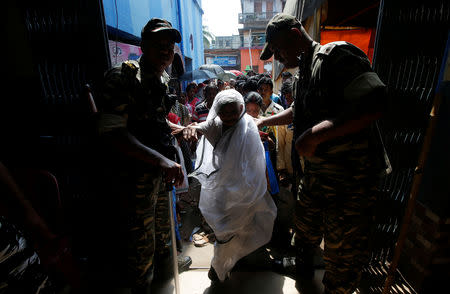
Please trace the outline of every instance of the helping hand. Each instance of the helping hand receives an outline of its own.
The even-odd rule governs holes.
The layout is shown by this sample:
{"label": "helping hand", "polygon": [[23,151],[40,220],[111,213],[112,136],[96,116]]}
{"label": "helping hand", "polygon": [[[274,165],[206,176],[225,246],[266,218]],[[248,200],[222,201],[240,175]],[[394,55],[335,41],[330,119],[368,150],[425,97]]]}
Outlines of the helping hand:
{"label": "helping hand", "polygon": [[295,145],[295,147],[299,155],[300,156],[309,157],[313,156],[316,150],[319,143],[315,138],[316,137],[312,134],[312,130],[311,128],[307,130],[296,140]]}

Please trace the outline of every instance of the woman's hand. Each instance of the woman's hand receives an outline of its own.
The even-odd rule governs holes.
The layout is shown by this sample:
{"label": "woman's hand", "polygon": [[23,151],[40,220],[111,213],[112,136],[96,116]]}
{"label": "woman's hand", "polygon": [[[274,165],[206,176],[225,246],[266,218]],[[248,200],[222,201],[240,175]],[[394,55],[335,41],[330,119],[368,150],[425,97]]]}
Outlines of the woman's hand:
{"label": "woman's hand", "polygon": [[195,126],[199,125],[195,122],[190,124],[183,129],[183,138],[188,141],[197,141],[198,139],[197,131],[195,127]]}
{"label": "woman's hand", "polygon": [[179,126],[179,128],[178,128],[173,129],[172,127],[172,133],[171,131],[172,135],[174,135],[175,137],[179,137],[177,136],[184,133],[184,129],[187,127]]}

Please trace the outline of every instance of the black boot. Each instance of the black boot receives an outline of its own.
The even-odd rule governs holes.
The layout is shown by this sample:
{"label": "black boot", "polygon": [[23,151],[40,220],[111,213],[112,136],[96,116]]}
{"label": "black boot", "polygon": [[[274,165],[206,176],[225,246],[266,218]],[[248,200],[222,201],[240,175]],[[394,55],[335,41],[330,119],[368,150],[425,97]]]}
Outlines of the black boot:
{"label": "black boot", "polygon": [[314,263],[314,249],[310,248],[301,248],[298,252],[295,260],[296,272],[296,280],[298,280],[298,278],[305,279],[312,279],[314,276],[314,270],[315,272]]}
{"label": "black boot", "polygon": [[211,281],[212,283],[216,283],[220,282],[220,279],[219,279],[215,270],[212,266],[211,266],[208,272],[208,277]]}

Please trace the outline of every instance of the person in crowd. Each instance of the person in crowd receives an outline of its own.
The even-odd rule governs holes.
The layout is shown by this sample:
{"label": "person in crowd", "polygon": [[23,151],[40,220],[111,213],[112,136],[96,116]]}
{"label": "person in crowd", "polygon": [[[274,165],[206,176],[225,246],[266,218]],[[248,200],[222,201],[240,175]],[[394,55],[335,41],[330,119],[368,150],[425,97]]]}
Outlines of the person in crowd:
{"label": "person in crowd", "polygon": [[257,91],[258,85],[258,79],[256,76],[252,76],[248,78],[247,78],[244,83],[242,87],[242,95],[244,96],[248,93],[252,91]]}
{"label": "person in crowd", "polygon": [[203,83],[199,83],[197,87],[197,92],[195,93],[195,97],[199,99],[199,102],[198,100],[197,104],[203,101],[204,99],[204,87],[207,85],[202,82]]}
{"label": "person in crowd", "polygon": [[[167,116],[172,106],[162,79],[166,67],[172,63],[174,56],[174,44],[181,41],[181,35],[166,19],[152,18],[141,31],[141,48],[143,53],[139,60],[126,61],[108,71],[105,75],[99,102],[100,115],[98,124],[99,140],[99,159],[103,173],[99,177],[99,197],[95,204],[97,213],[92,224],[93,234],[91,261],[92,279],[93,287],[100,287],[103,292],[108,288],[122,287],[131,289],[133,293],[144,293],[148,288],[153,278],[153,271],[157,275],[162,274],[161,270],[169,259],[170,228],[168,194],[173,185],[178,186],[183,182],[182,166],[175,161],[177,152],[174,146],[174,138],[171,134],[178,126],[168,122]],[[184,260],[180,255],[179,265],[183,266],[192,262],[187,256]]]}
{"label": "person in crowd", "polygon": [[[280,105],[273,101],[272,98],[273,82],[269,77],[263,76],[257,83],[258,94],[259,93],[263,99],[262,112],[262,117],[272,116],[282,111],[284,109]],[[275,170],[276,169],[277,163],[277,153],[278,147],[274,148],[276,149],[270,151],[271,160],[274,165]],[[278,141],[278,127],[274,127],[273,130],[275,134],[275,140]]]}
{"label": "person in crowd", "polygon": [[244,96],[245,105],[246,109],[246,113],[253,117],[254,118],[260,118],[261,113],[262,103],[263,103],[261,95],[257,92],[255,91],[251,91]]}
{"label": "person in crowd", "polygon": [[181,120],[179,116],[172,112],[169,112],[167,116],[167,118],[170,122],[174,124],[181,125]]}
{"label": "person in crowd", "polygon": [[[279,192],[278,183],[276,178],[276,174],[270,156],[270,152],[275,150],[276,144],[275,127],[267,127],[265,126],[261,128],[260,136],[265,150],[266,166],[266,173],[268,185],[268,190],[271,195],[275,195]],[[263,101],[262,96],[257,92],[253,91],[248,93],[244,98],[246,113],[255,118],[260,118]]]}
{"label": "person in crowd", "polygon": [[219,92],[225,90],[225,84],[223,80],[219,79],[217,79],[217,86],[219,90]]}
{"label": "person in crowd", "polygon": [[247,72],[246,70],[246,75],[249,77],[255,76],[258,74],[253,70],[248,70]]}
{"label": "person in crowd", "polygon": [[228,81],[229,87],[231,89],[235,89],[236,85],[236,80],[234,79],[230,79],[229,83]]}
{"label": "person in crowd", "polygon": [[[219,91],[218,86],[214,83],[209,83],[205,88],[205,100],[197,105],[194,114],[195,119],[192,121],[199,123],[206,121],[210,110],[213,104],[215,98]],[[193,235],[193,242],[196,247],[202,247],[214,241],[215,237],[214,233],[200,212],[200,231]]]}
{"label": "person in crowd", "polygon": [[184,105],[185,105],[187,100],[187,96],[186,92],[181,91],[179,94],[178,99],[178,101]]}
{"label": "person in crowd", "polygon": [[246,75],[239,75],[236,79],[236,84],[235,88],[240,94],[244,96],[243,91],[243,86],[248,78]]}
{"label": "person in crowd", "polygon": [[270,240],[276,213],[276,207],[267,191],[264,151],[257,128],[252,118],[245,113],[243,96],[233,88],[219,92],[215,99],[206,121],[186,128],[188,135],[196,135],[195,130],[203,134],[199,142],[197,151],[196,174],[202,186],[199,207],[204,217],[215,233],[216,241],[214,249],[214,255],[208,275],[212,281],[224,281],[238,260],[266,244]]}
{"label": "person in crowd", "polygon": [[274,112],[274,114],[278,113],[283,109],[279,103],[280,101],[279,97],[273,93],[273,84],[272,79],[266,76],[262,76],[258,81],[257,85],[257,89],[259,93],[263,98],[264,106],[263,104],[263,109],[264,113],[270,107],[269,112]]}
{"label": "person in crowd", "polygon": [[[293,135],[293,124],[289,123],[291,124],[278,126],[278,138],[277,165],[278,177],[280,185],[287,187],[290,187],[293,183],[293,171],[291,154]],[[282,96],[285,97],[288,108],[292,104],[293,100],[293,86],[292,82],[288,81],[283,83],[281,90]]]}
{"label": "person in crowd", "polygon": [[[168,115],[173,117],[174,121],[172,121],[169,117],[169,121],[173,122],[179,120],[179,125],[183,126],[187,126],[192,122],[192,118],[191,114],[188,109],[184,104],[185,104],[180,95],[175,95],[174,99],[175,103],[172,107],[170,112],[176,115],[174,118],[170,113]],[[190,142],[185,141],[181,138],[177,138],[180,147],[182,151],[185,171],[189,174],[193,169],[191,157],[191,151]],[[170,94],[173,95],[175,94]]]}
{"label": "person in crowd", "polygon": [[195,82],[190,82],[186,87],[186,100],[185,105],[188,109],[192,116],[194,110],[197,103],[200,101],[199,98],[195,97],[195,94],[196,96],[198,86],[197,85]]}
{"label": "person in crowd", "polygon": [[180,119],[180,123],[182,126],[186,126],[192,122],[192,118],[191,114],[183,101],[179,96],[175,94],[175,102],[172,107],[170,112],[175,114]]}
{"label": "person in crowd", "polygon": [[[270,151],[275,150],[275,131],[273,126],[263,126],[260,130],[260,135],[264,145],[266,161],[266,174],[268,186],[268,190],[271,195],[277,207],[277,217],[275,221],[272,238],[269,247],[280,252],[282,256],[290,246],[292,235],[292,209],[289,209],[289,204],[293,203],[293,199],[291,195],[290,191],[283,192],[279,186],[279,181],[270,157]],[[249,92],[244,99],[247,113],[254,118],[261,118],[262,97],[256,92]],[[278,265],[274,262],[274,269],[278,270]],[[276,262],[281,259],[277,259],[273,261]]]}
{"label": "person in crowd", "polygon": [[284,83],[288,81],[293,82],[294,77],[293,77],[292,73],[288,71],[284,71],[284,73],[283,71],[281,75],[282,77],[282,83]]}
{"label": "person in crowd", "polygon": [[193,121],[199,123],[205,121],[208,115],[209,111],[212,106],[215,97],[219,91],[218,86],[214,83],[209,83],[205,88],[205,100],[197,105],[193,114]]}
{"label": "person in crowd", "polygon": [[[0,197],[0,270],[2,274],[0,278],[0,288],[2,293],[59,293],[68,284],[74,293],[84,293],[85,287],[80,267],[72,255],[71,246],[67,237],[60,236],[52,230],[47,222],[35,208],[37,203],[32,203],[16,179],[13,172],[0,161],[0,190],[2,197]],[[65,281],[58,281],[62,277]]]}
{"label": "person in crowd", "polygon": [[[300,22],[291,15],[279,13],[270,20],[266,28],[266,43],[259,59],[268,60],[272,55],[287,68],[299,67],[294,105],[276,115],[257,121],[258,126],[294,123],[295,148],[300,158],[303,177],[298,189],[298,199],[295,211],[295,241],[297,245],[297,282],[312,279],[314,273],[313,260],[314,252],[324,237],[324,246],[325,273],[323,279],[324,293],[353,293],[360,281],[362,268],[368,261],[368,238],[379,177],[382,172],[389,172],[389,164],[375,124],[376,120],[381,117],[386,105],[386,87],[372,70],[367,56],[358,48],[348,42],[334,42],[322,45],[312,40]],[[301,288],[302,282],[295,284]]]}
{"label": "person in crowd", "polygon": [[[281,73],[282,79],[282,86],[287,82],[293,83],[293,75],[289,71],[285,71]],[[280,99],[279,102],[280,105],[285,109],[289,107],[285,97],[280,89],[279,95],[278,95]],[[290,103],[289,104],[290,106]]]}

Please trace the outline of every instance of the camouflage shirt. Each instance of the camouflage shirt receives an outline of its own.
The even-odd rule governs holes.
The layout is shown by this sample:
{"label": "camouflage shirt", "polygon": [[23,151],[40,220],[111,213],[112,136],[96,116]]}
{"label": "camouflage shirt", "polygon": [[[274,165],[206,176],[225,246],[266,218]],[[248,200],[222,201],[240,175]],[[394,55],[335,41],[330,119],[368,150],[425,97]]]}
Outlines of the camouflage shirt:
{"label": "camouflage shirt", "polygon": [[145,67],[141,60],[135,61],[131,60],[124,62],[120,65],[109,70],[105,76],[100,104],[101,112],[99,127],[100,134],[104,134],[121,128],[125,128],[143,144],[159,152],[168,158],[173,159],[173,137],[171,134],[171,130],[166,120],[167,115],[171,108],[173,102],[168,98],[166,85],[163,83],[162,79],[154,74],[146,72]]}
{"label": "camouflage shirt", "polygon": [[[354,113],[359,108],[367,104],[369,95],[380,89],[380,103],[385,103],[386,97],[383,93],[385,86],[373,71],[366,55],[359,49],[351,44],[344,42],[335,42],[324,45],[313,42],[310,56],[300,56],[299,72],[296,78],[294,112],[295,138],[301,135],[304,131],[325,120],[338,118],[347,113]],[[379,148],[381,144],[378,141],[377,133],[370,127],[357,132],[322,143],[317,148],[314,156],[300,159],[305,173],[316,174],[341,175],[353,176],[360,173],[366,174],[380,171],[385,166],[383,155]]]}

